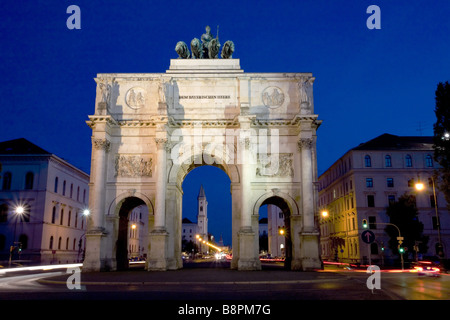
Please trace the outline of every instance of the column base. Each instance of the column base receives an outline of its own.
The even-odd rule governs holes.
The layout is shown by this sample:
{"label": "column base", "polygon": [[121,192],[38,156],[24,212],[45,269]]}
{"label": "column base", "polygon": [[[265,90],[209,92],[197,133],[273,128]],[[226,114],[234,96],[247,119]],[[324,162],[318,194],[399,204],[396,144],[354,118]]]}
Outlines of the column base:
{"label": "column base", "polygon": [[102,251],[102,238],[106,235],[102,228],[91,230],[86,233],[86,247],[85,258],[83,262],[82,272],[88,272],[109,271],[115,267],[108,263],[110,259],[106,259],[101,255]]}
{"label": "column base", "polygon": [[261,270],[261,263],[259,259],[258,250],[255,246],[255,234],[250,227],[249,229],[242,229],[239,233],[239,257],[237,263],[237,269],[242,271],[255,270]]}
{"label": "column base", "polygon": [[323,265],[322,261],[320,257],[319,246],[319,232],[313,231],[304,231],[300,233],[301,249],[301,257],[294,259],[291,263],[291,270],[311,271],[319,269],[323,269]]}
{"label": "column base", "polygon": [[150,248],[148,258],[146,262],[146,271],[165,271],[169,269],[169,262],[167,258],[167,254],[168,234],[165,230],[161,229],[162,230],[156,230],[152,231],[149,235],[150,244]]}

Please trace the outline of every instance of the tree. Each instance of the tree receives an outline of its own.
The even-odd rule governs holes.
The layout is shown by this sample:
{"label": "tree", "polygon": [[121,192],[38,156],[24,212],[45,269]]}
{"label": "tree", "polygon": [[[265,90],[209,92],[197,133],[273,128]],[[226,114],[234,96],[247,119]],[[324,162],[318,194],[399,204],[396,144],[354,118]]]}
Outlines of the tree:
{"label": "tree", "polygon": [[448,81],[444,83],[439,83],[435,92],[435,113],[437,120],[433,127],[434,129],[434,159],[438,162],[441,167],[436,172],[436,183],[439,189],[444,193],[448,208],[450,209],[450,137],[448,136],[450,133],[450,85]]}
{"label": "tree", "polygon": [[[419,242],[419,252],[426,253],[428,249],[428,243],[429,237],[423,235],[423,231],[424,227],[423,223],[418,220],[418,210],[416,206],[415,196],[406,194],[398,198],[398,201],[391,203],[387,209],[386,212],[390,218],[390,222],[399,228],[403,239],[402,247],[407,248],[409,252],[412,252],[415,244]],[[399,254],[398,247],[398,231],[394,226],[388,225],[385,229],[386,233],[391,237],[388,243],[390,248],[394,254]]]}

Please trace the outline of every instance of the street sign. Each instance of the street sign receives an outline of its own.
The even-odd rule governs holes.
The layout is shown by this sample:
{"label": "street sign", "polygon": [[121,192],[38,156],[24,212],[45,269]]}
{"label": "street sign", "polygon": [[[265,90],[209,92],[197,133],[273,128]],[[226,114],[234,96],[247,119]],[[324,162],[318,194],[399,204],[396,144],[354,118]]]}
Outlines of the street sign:
{"label": "street sign", "polygon": [[375,235],[372,231],[368,230],[366,230],[362,232],[361,237],[363,241],[364,242],[368,244],[372,243],[375,239]]}

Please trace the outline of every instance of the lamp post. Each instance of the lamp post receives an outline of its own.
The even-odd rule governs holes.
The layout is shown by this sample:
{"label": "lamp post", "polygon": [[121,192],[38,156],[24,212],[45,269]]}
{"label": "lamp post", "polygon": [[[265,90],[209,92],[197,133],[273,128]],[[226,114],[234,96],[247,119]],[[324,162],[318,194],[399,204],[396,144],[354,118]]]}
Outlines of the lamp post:
{"label": "lamp post", "polygon": [[[433,191],[434,205],[435,209],[436,221],[436,225],[438,233],[438,254],[440,259],[444,258],[443,257],[443,250],[441,240],[440,223],[438,211],[437,202],[436,192],[435,185],[435,181],[433,176],[431,176],[431,179]],[[419,182],[415,184],[415,186],[416,190],[420,191],[424,190],[425,187],[423,183],[419,181]]]}
{"label": "lamp post", "polygon": [[[339,245],[337,240],[336,231],[335,221],[334,210],[333,212],[331,222],[332,229],[331,227],[329,231],[328,230],[329,235],[329,239],[331,239],[332,247],[334,251],[334,260],[337,261],[339,260],[338,253],[339,249],[338,247]],[[324,219],[328,219],[330,214],[328,210],[324,209],[325,210],[322,210],[321,214]]]}
{"label": "lamp post", "polygon": [[9,267],[11,267],[13,251],[15,250],[15,248],[16,240],[15,242],[16,234],[17,221],[20,217],[20,220],[25,212],[25,210],[24,206],[20,205],[19,205],[15,208],[14,212],[16,216],[14,228],[13,243],[11,247],[10,245],[10,252],[9,263]]}

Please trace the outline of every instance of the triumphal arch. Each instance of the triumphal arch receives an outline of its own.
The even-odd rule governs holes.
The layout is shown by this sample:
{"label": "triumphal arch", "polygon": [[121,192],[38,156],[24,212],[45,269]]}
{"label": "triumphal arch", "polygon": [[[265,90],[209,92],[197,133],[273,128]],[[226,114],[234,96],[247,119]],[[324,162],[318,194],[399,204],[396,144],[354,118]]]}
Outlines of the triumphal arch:
{"label": "triumphal arch", "polygon": [[98,74],[95,80],[97,84],[95,110],[87,122],[92,130],[92,151],[89,207],[91,211],[86,238],[86,250],[83,271],[116,270],[120,268],[127,247],[120,235],[126,231],[127,214],[137,206],[146,205],[149,213],[146,269],[151,270],[171,270],[181,268],[182,182],[191,169],[204,165],[213,165],[223,170],[231,179],[232,207],[232,255],[231,268],[242,270],[259,270],[258,211],[262,204],[275,204],[283,210],[286,223],[286,262],[291,270],[308,270],[321,268],[317,219],[317,202],[316,131],[321,122],[314,112],[313,89],[314,76],[310,73],[246,73],[241,68],[239,59],[233,58],[234,42],[226,41],[220,51],[219,37],[213,38],[209,29],[200,39],[193,39],[188,47],[182,40],[175,45],[178,58],[170,60],[170,65],[166,73]]}

